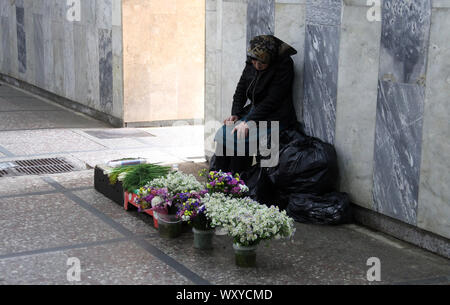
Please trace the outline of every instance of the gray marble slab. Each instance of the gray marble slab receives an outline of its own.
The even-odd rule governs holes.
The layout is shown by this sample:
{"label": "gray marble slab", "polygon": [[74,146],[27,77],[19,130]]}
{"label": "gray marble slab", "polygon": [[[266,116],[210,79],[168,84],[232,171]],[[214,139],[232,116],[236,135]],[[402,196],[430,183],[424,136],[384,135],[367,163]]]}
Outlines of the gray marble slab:
{"label": "gray marble slab", "polygon": [[450,26],[449,9],[433,9],[430,36],[430,45],[427,64],[427,78],[425,99],[422,154],[417,221],[417,225],[421,228],[443,236],[450,239],[450,166],[449,158],[450,146],[450,105],[449,101],[450,83],[450,34],[448,30]]}
{"label": "gray marble slab", "polygon": [[382,29],[380,59],[380,70],[379,74],[380,80],[389,80],[401,83],[419,84],[424,86],[425,81],[427,54],[430,29],[431,7],[430,0],[412,1],[392,0],[382,2]]}
{"label": "gray marble slab", "polygon": [[64,28],[62,22],[53,21],[51,24],[52,30],[52,34],[53,58],[53,80],[54,92],[62,96],[65,96],[65,81],[64,66],[65,62],[64,49]]}
{"label": "gray marble slab", "polygon": [[341,0],[307,0],[306,13],[306,20],[307,24],[322,25],[340,25],[341,21],[341,10],[342,4]]}
{"label": "gray marble slab", "polygon": [[335,146],[338,158],[338,164],[340,175],[340,190],[349,194],[352,202],[358,205],[373,210],[373,169],[376,110],[378,91],[379,51],[380,46],[381,22],[367,22],[367,6],[355,6],[346,4],[343,9],[343,17],[340,36],[338,90],[336,116],[336,125]]}
{"label": "gray marble slab", "polygon": [[112,29],[112,0],[96,0],[96,17],[97,27],[101,29]]}
{"label": "gray marble slab", "polygon": [[112,30],[103,29],[99,29],[99,79],[100,103],[101,111],[108,113],[111,113],[113,104],[113,66],[112,43]]}
{"label": "gray marble slab", "polygon": [[56,0],[48,0],[50,1],[46,1],[52,6],[48,8],[52,9],[51,10],[52,21],[58,22],[62,22],[67,20],[67,6],[66,1]]}
{"label": "gray marble slab", "polygon": [[27,67],[27,56],[26,47],[25,24],[25,12],[23,7],[16,7],[16,14],[17,34],[17,38],[18,60],[18,64],[19,72],[22,73],[26,73]]}
{"label": "gray marble slab", "polygon": [[39,14],[33,14],[33,18],[34,34],[33,36],[34,40],[34,68],[35,66],[34,73],[35,73],[34,78],[36,85],[42,88],[45,88],[45,81],[44,58],[44,45],[43,22],[43,16]]}
{"label": "gray marble slab", "polygon": [[73,26],[72,22],[65,21],[63,24],[64,26],[64,48],[63,52],[64,64],[64,86],[65,92],[64,96],[70,99],[75,100],[75,70],[74,61],[75,63],[74,54],[74,47]]}
{"label": "gray marble slab", "polygon": [[275,10],[275,36],[292,46],[298,53],[292,57],[294,64],[293,100],[298,120],[302,120],[303,114],[303,95],[304,85],[303,78],[304,74],[305,26],[305,17],[306,9],[305,5],[287,4],[276,3]]}
{"label": "gray marble slab", "polygon": [[305,52],[304,91],[303,120],[305,124],[307,134],[319,138],[328,143],[334,144],[335,131],[337,88],[338,66],[339,42],[339,28],[335,27],[318,25],[306,25]]}
{"label": "gray marble slab", "polygon": [[219,76],[218,85],[215,91],[218,95],[217,99],[220,103],[220,107],[216,107],[217,111],[215,118],[220,122],[231,115],[231,111],[233,96],[235,92],[237,84],[245,66],[246,54],[246,26],[247,22],[246,13],[247,3],[223,2],[222,19],[222,28],[218,29],[218,33],[221,37],[221,45],[222,49],[218,59],[218,64],[217,75]]}
{"label": "gray marble slab", "polygon": [[275,30],[275,0],[249,0],[247,8],[247,46],[249,46],[249,43],[252,38],[259,35],[273,35]]}
{"label": "gray marble slab", "polygon": [[52,28],[51,11],[47,11],[43,19],[43,23],[42,28],[43,26],[44,60],[44,65],[45,83],[44,88],[49,91],[55,92],[55,84],[54,67],[54,63],[53,48],[54,48],[52,36]]}
{"label": "gray marble slab", "polygon": [[[2,55],[1,66],[2,71],[6,72],[6,73],[10,72],[11,68],[10,59],[11,61],[10,48],[8,43],[7,44],[3,44],[0,46]],[[7,17],[1,17],[1,41],[6,42],[10,42],[10,37],[9,32],[10,34],[9,25],[9,18]]]}
{"label": "gray marble slab", "polygon": [[418,85],[402,84],[392,82],[380,81],[379,83],[376,122],[374,157],[374,178],[373,197],[376,210],[381,213],[411,224],[415,225],[417,221],[417,207],[420,171],[424,99],[424,88]]}
{"label": "gray marble slab", "polygon": [[74,23],[74,45],[76,46],[74,50],[75,70],[75,92],[76,100],[84,103],[87,99],[87,89],[88,85],[87,76],[88,78],[87,70],[96,67],[88,66],[87,63],[87,52],[88,54],[87,43],[86,26],[81,23]]}
{"label": "gray marble slab", "polygon": [[95,26],[96,24],[97,19],[96,12],[96,5],[97,0],[81,0],[80,5],[81,3],[81,23],[87,25]]}
{"label": "gray marble slab", "polygon": [[27,62],[26,73],[22,79],[27,82],[31,84],[36,85],[35,78],[35,72],[34,74],[35,68],[34,55],[35,51],[34,44],[34,24],[33,19],[34,1],[24,1],[24,18],[25,22],[24,26],[25,30],[26,49],[27,59],[26,57]]}
{"label": "gray marble slab", "polygon": [[9,15],[9,10],[10,2],[6,0],[0,0],[0,16],[3,17],[8,17]]}
{"label": "gray marble slab", "polygon": [[12,3],[15,3],[16,7],[24,8],[24,0],[16,0]]}
{"label": "gray marble slab", "polygon": [[99,89],[99,46],[98,29],[92,25],[87,28],[87,50],[88,48],[87,57],[87,64],[89,68],[87,70],[87,79],[88,79],[86,91],[87,91],[87,105],[90,107],[95,108],[95,105],[98,105],[100,96]]}

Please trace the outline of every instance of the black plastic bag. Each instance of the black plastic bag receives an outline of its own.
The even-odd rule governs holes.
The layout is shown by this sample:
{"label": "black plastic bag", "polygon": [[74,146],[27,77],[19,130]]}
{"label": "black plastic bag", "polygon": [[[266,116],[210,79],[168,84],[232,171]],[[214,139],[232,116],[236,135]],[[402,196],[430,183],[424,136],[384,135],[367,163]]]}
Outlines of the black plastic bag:
{"label": "black plastic bag", "polygon": [[280,134],[280,145],[279,162],[277,167],[267,168],[267,175],[270,180],[282,194],[300,193],[317,194],[322,194],[334,191],[338,176],[337,158],[335,149],[332,145],[324,142],[317,138],[306,136],[300,128],[286,130]]}
{"label": "black plastic bag", "polygon": [[287,199],[284,203],[280,198],[278,191],[273,184],[267,177],[266,169],[255,165],[247,171],[241,174],[241,178],[244,182],[249,188],[248,196],[262,204],[269,205],[278,205],[281,209],[285,209],[287,205]]}
{"label": "black plastic bag", "polygon": [[352,218],[350,206],[350,201],[348,195],[344,193],[333,192],[320,196],[308,194],[297,193],[291,194],[286,211],[288,215],[298,222],[318,224],[328,224],[332,225],[348,223],[350,222]]}

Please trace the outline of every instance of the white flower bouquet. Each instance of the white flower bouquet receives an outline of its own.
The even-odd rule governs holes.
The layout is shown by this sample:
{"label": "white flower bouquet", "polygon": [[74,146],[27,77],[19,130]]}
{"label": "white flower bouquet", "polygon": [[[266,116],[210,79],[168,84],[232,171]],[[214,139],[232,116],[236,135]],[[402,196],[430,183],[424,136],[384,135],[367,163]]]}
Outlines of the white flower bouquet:
{"label": "white flower bouquet", "polygon": [[162,188],[167,188],[168,192],[170,196],[174,196],[179,193],[187,193],[193,191],[198,192],[204,189],[204,186],[199,182],[197,180],[193,175],[189,174],[190,175],[180,172],[177,171],[169,173],[164,177],[154,179],[147,184],[146,187],[150,187],[155,189]]}
{"label": "white flower bouquet", "polygon": [[203,200],[206,208],[206,216],[211,219],[212,227],[222,226],[234,240],[234,243],[243,246],[251,246],[256,245],[262,240],[278,239],[282,237],[292,237],[295,232],[294,224],[294,220],[288,216],[285,211],[281,211],[275,206],[268,207],[257,202],[247,197],[243,198],[231,198],[221,193],[216,193],[212,194],[207,194]]}

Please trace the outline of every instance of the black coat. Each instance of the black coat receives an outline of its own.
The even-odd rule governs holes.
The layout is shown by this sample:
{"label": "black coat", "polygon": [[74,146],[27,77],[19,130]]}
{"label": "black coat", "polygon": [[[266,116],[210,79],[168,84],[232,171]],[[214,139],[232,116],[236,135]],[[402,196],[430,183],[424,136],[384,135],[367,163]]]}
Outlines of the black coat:
{"label": "black coat", "polygon": [[[296,122],[297,120],[293,104],[292,91],[294,75],[293,65],[293,61],[290,55],[281,56],[264,71],[259,71],[255,69],[249,57],[236,89],[233,99],[232,114],[242,118],[248,114],[253,103],[255,108],[251,114],[246,118],[246,121],[279,121],[281,126],[288,126]],[[252,104],[244,107],[248,98]]]}

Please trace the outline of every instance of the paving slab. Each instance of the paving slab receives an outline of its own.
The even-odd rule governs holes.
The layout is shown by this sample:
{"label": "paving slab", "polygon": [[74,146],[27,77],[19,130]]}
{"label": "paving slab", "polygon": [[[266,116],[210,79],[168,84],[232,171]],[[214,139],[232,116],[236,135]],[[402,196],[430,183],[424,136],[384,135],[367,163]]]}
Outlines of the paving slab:
{"label": "paving slab", "polygon": [[157,230],[153,226],[153,221],[152,217],[146,214],[140,213],[136,210],[126,211],[121,206],[107,198],[102,194],[93,189],[88,189],[90,190],[77,191],[73,193],[115,221],[123,226],[134,234],[142,235],[147,234],[158,234]]}
{"label": "paving slab", "polygon": [[99,219],[62,194],[50,194],[46,195],[26,196],[3,199],[0,197],[0,226],[2,229],[2,246],[0,249],[0,255],[19,252],[86,242],[96,241],[122,237],[122,235],[105,224],[98,220]]}
{"label": "paving slab", "polygon": [[141,138],[141,141],[145,142],[152,143],[156,142],[157,145],[161,147],[167,147],[190,146],[196,147],[198,146],[202,147],[204,142],[204,133],[203,135],[204,127],[201,125],[187,125],[185,126],[166,127],[152,128],[140,128],[143,130],[152,134],[156,136],[155,138]]}
{"label": "paving slab", "polygon": [[[108,244],[34,255],[22,257],[16,257],[5,259],[0,259],[0,284],[38,285],[68,285],[72,284],[85,285],[129,285],[133,284],[146,285],[169,285],[175,283],[182,285],[189,285],[193,283],[132,242],[125,241]],[[67,274],[71,265],[67,264],[69,258],[77,258],[81,264],[80,282],[68,282]]]}
{"label": "paving slab", "polygon": [[24,195],[30,193],[39,192],[54,191],[55,189],[50,185],[41,179],[38,179],[34,176],[14,176],[12,177],[1,177],[0,190],[0,198],[5,196],[20,195]]}
{"label": "paving slab", "polygon": [[[185,233],[180,238],[173,240],[168,240],[155,237],[149,238],[150,242],[213,284],[231,284],[250,285],[273,284],[277,285],[298,284],[386,284],[405,283],[415,281],[424,282],[432,280],[441,284],[450,284],[450,262],[444,258],[439,257],[406,244],[400,249],[391,244],[342,226],[337,227],[308,225],[296,223],[297,230],[293,242],[284,240],[265,242],[261,243],[257,250],[257,267],[248,269],[237,267],[234,262],[234,253],[232,247],[232,239],[226,236],[215,236],[213,241],[215,249],[207,251],[198,250],[193,248],[192,233]],[[367,277],[367,260],[371,257],[378,257],[381,262],[381,282],[368,282]]]}
{"label": "paving slab", "polygon": [[18,156],[23,155],[33,155],[37,154],[67,152],[93,150],[102,150],[106,148],[100,144],[94,142],[66,129],[52,129],[50,130],[45,129],[41,130],[34,130],[18,131],[0,132],[0,142],[3,147],[12,153]]}
{"label": "paving slab", "polygon": [[66,173],[47,175],[43,177],[48,177],[60,184],[63,187],[67,189],[71,189],[83,187],[94,187],[94,171],[91,169],[87,170]]}
{"label": "paving slab", "polygon": [[111,160],[115,160],[125,158],[142,158],[146,159],[148,163],[156,163],[160,164],[175,163],[180,163],[184,161],[181,159],[163,152],[159,149],[153,148],[136,148],[134,149],[128,149],[101,151],[94,152],[72,153],[72,156],[81,160],[90,166],[94,167],[98,164],[104,164]]}

